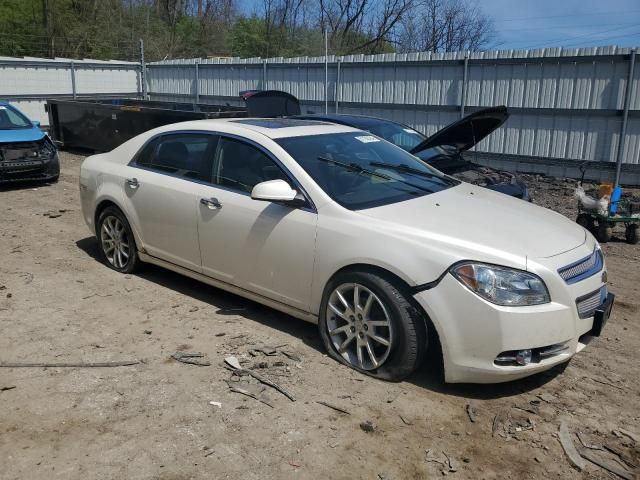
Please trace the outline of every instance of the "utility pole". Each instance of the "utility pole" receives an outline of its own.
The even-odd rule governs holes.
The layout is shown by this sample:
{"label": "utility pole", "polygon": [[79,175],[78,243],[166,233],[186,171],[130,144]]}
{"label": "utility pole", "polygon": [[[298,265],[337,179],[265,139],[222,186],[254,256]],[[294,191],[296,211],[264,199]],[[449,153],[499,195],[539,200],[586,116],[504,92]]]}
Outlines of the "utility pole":
{"label": "utility pole", "polygon": [[624,96],[623,117],[616,159],[616,170],[614,186],[619,186],[620,180],[621,170],[624,153],[625,143],[627,131],[628,118],[631,99],[632,85],[634,76],[635,60],[637,50],[634,47],[630,52],[628,76]]}
{"label": "utility pole", "polygon": [[144,55],[144,42],[142,38],[139,40],[140,58],[140,64],[141,86],[142,96],[143,100],[147,100],[147,86],[146,71],[146,67]]}
{"label": "utility pole", "polygon": [[326,28],[324,33],[325,35],[325,90],[324,94],[325,100],[325,114],[328,114],[328,32]]}

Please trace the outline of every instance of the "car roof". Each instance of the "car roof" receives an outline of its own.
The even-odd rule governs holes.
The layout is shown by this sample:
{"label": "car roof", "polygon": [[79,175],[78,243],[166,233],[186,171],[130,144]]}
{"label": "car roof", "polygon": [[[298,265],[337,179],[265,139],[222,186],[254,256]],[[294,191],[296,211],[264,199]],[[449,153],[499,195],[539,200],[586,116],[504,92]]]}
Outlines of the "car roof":
{"label": "car roof", "polygon": [[302,119],[309,119],[307,120],[315,119],[322,121],[335,122],[355,127],[361,129],[367,129],[380,124],[393,124],[400,125],[404,127],[405,125],[399,123],[391,120],[375,117],[362,115],[348,114],[304,114],[295,117]]}
{"label": "car roof", "polygon": [[178,124],[172,124],[173,127],[206,128],[210,128],[213,130],[222,122],[238,131],[246,130],[259,133],[271,139],[336,133],[340,133],[358,131],[357,129],[344,125],[340,125],[326,122],[283,118],[234,118],[230,119],[214,119],[200,120]]}

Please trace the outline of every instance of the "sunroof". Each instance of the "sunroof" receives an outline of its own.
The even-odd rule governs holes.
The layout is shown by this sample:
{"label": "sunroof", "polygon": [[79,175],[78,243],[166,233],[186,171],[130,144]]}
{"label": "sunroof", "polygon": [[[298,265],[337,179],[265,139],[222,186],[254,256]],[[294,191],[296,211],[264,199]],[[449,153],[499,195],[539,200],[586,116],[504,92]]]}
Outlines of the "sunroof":
{"label": "sunroof", "polygon": [[238,123],[256,126],[259,127],[273,129],[302,126],[311,126],[318,125],[318,121],[301,120],[278,118],[272,119],[247,119],[233,120],[234,123]]}

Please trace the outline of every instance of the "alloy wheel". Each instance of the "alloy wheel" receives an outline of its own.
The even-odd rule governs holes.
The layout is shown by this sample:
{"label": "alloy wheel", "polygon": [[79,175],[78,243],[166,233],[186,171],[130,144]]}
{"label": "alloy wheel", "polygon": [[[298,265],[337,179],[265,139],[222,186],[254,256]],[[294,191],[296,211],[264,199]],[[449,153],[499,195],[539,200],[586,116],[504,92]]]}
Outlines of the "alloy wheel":
{"label": "alloy wheel", "polygon": [[102,248],[107,261],[113,266],[118,269],[124,269],[129,260],[131,251],[130,248],[130,242],[123,222],[115,216],[110,215],[106,217],[102,223],[101,232]]}
{"label": "alloy wheel", "polygon": [[329,296],[326,312],[326,323],[329,336],[333,345],[338,353],[348,362],[355,367],[364,370],[373,370],[380,367],[387,359],[391,350],[393,338],[393,331],[390,317],[384,304],[376,294],[364,285],[356,283],[346,283],[335,288]]}

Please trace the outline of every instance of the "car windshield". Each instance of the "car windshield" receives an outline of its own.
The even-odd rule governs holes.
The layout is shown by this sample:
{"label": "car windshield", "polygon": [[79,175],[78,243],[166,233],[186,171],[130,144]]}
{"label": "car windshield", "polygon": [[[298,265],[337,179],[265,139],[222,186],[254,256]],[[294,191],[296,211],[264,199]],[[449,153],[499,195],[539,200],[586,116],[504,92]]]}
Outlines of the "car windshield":
{"label": "car windshield", "polygon": [[366,129],[380,137],[402,148],[407,151],[409,151],[426,139],[424,136],[418,132],[406,126],[400,124],[389,122],[381,122],[381,123],[373,125]]}
{"label": "car windshield", "polygon": [[9,106],[0,105],[0,130],[22,129],[27,128],[32,128],[32,123],[25,116],[13,108]]}
{"label": "car windshield", "polygon": [[295,137],[278,139],[277,143],[287,151],[331,198],[344,207],[353,210],[365,209],[402,201],[440,191],[458,184],[457,180],[450,178],[401,149],[374,136],[361,132],[342,133]]}

